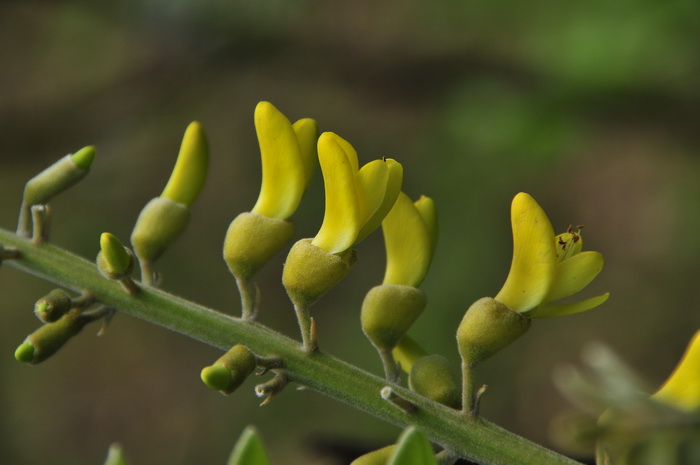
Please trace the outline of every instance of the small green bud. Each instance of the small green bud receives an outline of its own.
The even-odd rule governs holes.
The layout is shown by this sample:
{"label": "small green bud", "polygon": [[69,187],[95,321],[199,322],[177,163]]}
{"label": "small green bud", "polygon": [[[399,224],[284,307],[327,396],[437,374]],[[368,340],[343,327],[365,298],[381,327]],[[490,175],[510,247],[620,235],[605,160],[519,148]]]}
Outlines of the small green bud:
{"label": "small green bud", "polygon": [[458,349],[464,363],[472,367],[513,342],[525,333],[530,328],[531,320],[500,302],[490,297],[485,297],[477,301],[468,309],[459,326],[457,332]]}
{"label": "small green bud", "polygon": [[422,312],[426,305],[427,300],[424,292],[417,288],[411,286],[392,284],[384,284],[373,288],[367,293],[362,305],[361,316],[361,323],[363,331],[373,344],[379,349],[389,351],[395,346]]}
{"label": "small green bud", "polygon": [[337,254],[332,254],[312,244],[312,239],[302,239],[294,244],[289,253],[283,269],[283,284],[292,301],[298,306],[308,308],[341,280],[345,277],[356,261],[356,253],[351,250],[345,253]]}
{"label": "small green bud", "polygon": [[120,445],[115,443],[110,446],[107,457],[103,465],[128,465],[128,461]]}
{"label": "small green bud", "polygon": [[68,293],[61,289],[54,289],[45,296],[41,298],[35,303],[34,310],[35,315],[43,322],[53,322],[57,320],[73,308],[73,301]]}
{"label": "small green bud", "polygon": [[237,442],[228,460],[227,465],[271,465],[271,463],[259,434],[253,426],[248,426],[243,432]]}
{"label": "small green bud", "polygon": [[207,139],[201,124],[195,121],[188,126],[184,134],[178,158],[170,178],[161,196],[188,207],[193,204],[204,186],[208,169],[209,152]]}
{"label": "small green bud", "polygon": [[234,346],[211,366],[206,367],[201,371],[200,376],[203,382],[209,387],[228,395],[241,385],[250,374],[254,371],[257,364],[255,356],[244,346],[239,344]]}
{"label": "small green bud", "polygon": [[16,360],[31,364],[37,364],[45,360],[58,351],[66,342],[79,333],[82,329],[90,320],[89,318],[82,318],[79,311],[72,310],[55,322],[45,324],[28,336],[24,343],[19,346],[15,353]]}
{"label": "small green bud", "polygon": [[423,433],[412,426],[408,426],[401,434],[397,442],[397,446],[386,465],[437,465],[432,446]]}
{"label": "small green bud", "polygon": [[238,278],[245,280],[249,280],[293,237],[295,226],[292,221],[272,218],[256,213],[245,212],[236,217],[229,226],[224,243],[224,258],[232,274]]}
{"label": "small green bud", "polygon": [[386,465],[390,457],[398,446],[394,445],[390,445],[363,455],[354,460],[350,465]]}
{"label": "small green bud", "polygon": [[184,230],[189,220],[189,209],[183,204],[177,203],[167,198],[159,197],[151,200],[142,210],[134,227],[131,237],[131,241],[135,254],[142,262],[153,263]]}
{"label": "small green bud", "polygon": [[31,363],[34,358],[35,347],[30,343],[25,341],[21,344],[17,348],[14,354],[16,360],[25,363]]}
{"label": "small green bud", "polygon": [[120,280],[130,276],[133,268],[133,254],[128,248],[124,247],[121,241],[115,236],[109,233],[103,233],[100,238],[100,250],[96,260],[98,269],[103,276],[109,279]]}
{"label": "small green bud", "polygon": [[78,182],[86,175],[95,156],[95,149],[91,146],[87,146],[71,155],[66,155],[27,182],[25,186],[17,233],[24,237],[30,237],[32,232],[31,206],[46,204],[49,200]]}
{"label": "small green bud", "polygon": [[456,409],[460,407],[461,401],[461,388],[460,383],[448,360],[444,357],[436,354],[423,357],[414,362],[409,377],[409,385],[410,389],[428,398],[440,403]]}

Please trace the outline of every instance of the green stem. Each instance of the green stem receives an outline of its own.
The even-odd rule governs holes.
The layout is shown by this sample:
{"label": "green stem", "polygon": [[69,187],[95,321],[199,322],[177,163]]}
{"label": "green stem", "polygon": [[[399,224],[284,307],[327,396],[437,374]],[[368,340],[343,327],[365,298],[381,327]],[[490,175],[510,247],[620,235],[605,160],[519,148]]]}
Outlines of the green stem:
{"label": "green stem", "polygon": [[88,290],[103,304],[225,350],[237,343],[244,344],[260,356],[279,356],[285,361],[285,368],[279,369],[289,380],[351,405],[379,418],[402,427],[414,425],[433,441],[463,457],[485,465],[574,465],[579,463],[540,446],[505,430],[479,417],[462,416],[460,412],[429,400],[401,386],[391,386],[395,392],[417,406],[417,412],[408,414],[382,398],[379,391],[388,383],[381,378],[319,351],[308,354],[303,351],[299,343],[256,322],[247,322],[191,302],[156,288],[145,286],[135,295],[126,294],[118,282],[103,278],[92,263],[60,248],[47,244],[37,246],[11,232],[0,229],[0,244],[18,248],[20,256],[6,264],[77,291]]}
{"label": "green stem", "polygon": [[474,391],[473,368],[466,363],[462,361],[462,413],[465,415],[472,415],[474,410],[475,404]]}
{"label": "green stem", "polygon": [[257,316],[257,286],[250,280],[236,276],[235,278],[241,299],[242,320],[253,321]]}

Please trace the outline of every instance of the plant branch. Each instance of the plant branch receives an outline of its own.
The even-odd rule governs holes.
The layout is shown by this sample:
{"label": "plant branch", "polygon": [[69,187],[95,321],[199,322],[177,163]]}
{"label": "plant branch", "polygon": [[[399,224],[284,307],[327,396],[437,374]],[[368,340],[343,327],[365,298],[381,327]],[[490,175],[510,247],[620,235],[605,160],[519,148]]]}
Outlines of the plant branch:
{"label": "plant branch", "polygon": [[465,417],[458,411],[427,399],[407,389],[394,385],[390,389],[417,406],[415,413],[406,413],[381,397],[379,392],[388,384],[385,380],[320,351],[308,354],[303,351],[300,343],[255,322],[247,322],[189,301],[156,288],[145,286],[135,295],[129,295],[117,282],[102,278],[94,264],[65,250],[49,244],[34,245],[31,241],[0,228],[0,244],[17,248],[20,256],[6,264],[79,292],[89,291],[100,303],[224,350],[238,343],[246,345],[259,356],[276,356],[284,359],[284,368],[278,370],[289,380],[353,406],[379,418],[402,427],[414,425],[433,441],[463,457],[487,465],[574,465],[579,463],[509,432],[479,417]]}

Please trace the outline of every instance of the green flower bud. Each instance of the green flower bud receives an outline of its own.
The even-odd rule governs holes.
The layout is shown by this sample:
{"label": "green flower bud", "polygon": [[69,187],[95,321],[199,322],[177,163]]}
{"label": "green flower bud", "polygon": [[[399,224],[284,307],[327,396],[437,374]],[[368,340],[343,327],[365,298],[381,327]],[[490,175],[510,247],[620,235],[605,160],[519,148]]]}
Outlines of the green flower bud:
{"label": "green flower bud", "polygon": [[141,262],[153,263],[183,231],[189,220],[189,209],[183,204],[177,203],[167,198],[159,197],[151,200],[142,210],[134,227],[131,237],[131,242],[135,253]]}
{"label": "green flower bud", "polygon": [[45,296],[37,300],[34,307],[34,313],[42,322],[53,322],[57,320],[73,308],[73,301],[68,293],[61,289],[54,289]]}
{"label": "green flower bud", "polygon": [[373,344],[380,350],[390,351],[399,341],[410,327],[421,314],[427,303],[425,293],[421,290],[412,286],[392,284],[384,284],[375,287],[370,290],[363,301],[361,313],[361,323],[363,331]]}
{"label": "green flower bud", "polygon": [[80,332],[90,319],[81,317],[80,312],[74,310],[64,315],[57,321],[52,323],[48,323],[42,326],[29,336],[18,348],[15,353],[15,358],[19,361],[31,364],[37,364],[45,360],[55,353],[69,340]]}
{"label": "green flower bud", "polygon": [[110,445],[107,457],[103,465],[128,465],[128,461],[120,445],[116,443]]}
{"label": "green flower bud", "polygon": [[350,465],[386,465],[389,459],[395,450],[397,446],[394,444],[382,448],[368,453],[354,460]]}
{"label": "green flower bud", "polygon": [[457,332],[458,349],[464,363],[472,367],[513,342],[529,329],[531,320],[500,302],[490,297],[485,297],[477,301],[468,309],[459,326]]}
{"label": "green flower bud", "polygon": [[271,463],[261,439],[255,428],[249,425],[242,433],[233,450],[226,465],[271,465]]}
{"label": "green flower bud", "polygon": [[254,371],[257,364],[255,356],[243,345],[234,345],[231,349],[214,363],[214,365],[206,367],[202,370],[200,376],[202,380],[207,386],[224,394],[229,394],[241,385],[250,374]]}
{"label": "green flower bud", "polygon": [[356,255],[353,250],[339,254],[331,254],[311,243],[312,239],[302,239],[294,244],[289,253],[283,269],[283,284],[292,301],[298,306],[308,308],[342,279],[345,277],[356,261]]}
{"label": "green flower bud", "polygon": [[78,182],[88,173],[95,155],[95,147],[87,146],[71,155],[65,156],[28,181],[25,186],[17,233],[24,237],[30,237],[32,230],[31,207],[36,205],[46,204],[49,200]]}
{"label": "green flower bud", "polygon": [[100,238],[100,245],[101,249],[97,256],[96,262],[99,272],[105,277],[109,279],[120,280],[131,276],[133,265],[133,254],[128,248],[124,247],[120,240],[115,236],[109,233],[103,233]]}
{"label": "green flower bud", "polygon": [[457,376],[452,369],[449,362],[445,357],[438,355],[428,355],[417,360],[413,364],[409,377],[409,385],[410,389],[424,396],[437,402],[456,409],[460,407],[461,401],[461,388],[459,380]]}
{"label": "green flower bud", "polygon": [[245,212],[236,217],[229,226],[224,243],[224,258],[232,274],[240,279],[249,280],[291,239],[294,233],[295,226],[293,222],[269,217],[256,213]]}
{"label": "green flower bud", "polygon": [[191,123],[186,129],[176,163],[170,178],[161,196],[188,207],[192,205],[203,188],[207,176],[209,154],[207,138],[200,123],[195,121]]}

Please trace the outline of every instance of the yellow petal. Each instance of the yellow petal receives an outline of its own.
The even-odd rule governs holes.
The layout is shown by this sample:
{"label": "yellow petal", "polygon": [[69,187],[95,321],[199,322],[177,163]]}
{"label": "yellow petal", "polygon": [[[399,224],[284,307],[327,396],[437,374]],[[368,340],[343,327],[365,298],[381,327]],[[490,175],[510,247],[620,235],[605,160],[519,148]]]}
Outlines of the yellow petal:
{"label": "yellow petal", "polygon": [[692,411],[700,409],[700,331],[697,331],[693,337],[680,362],[671,375],[664,384],[652,397],[657,400],[677,407],[683,410]]}
{"label": "yellow petal", "polygon": [[438,220],[436,207],[434,201],[430,198],[422,194],[419,199],[414,202],[414,204],[421,215],[428,231],[431,243],[431,257],[433,256],[436,248],[438,236]]}
{"label": "yellow petal", "polygon": [[598,274],[602,270],[604,262],[602,254],[592,251],[588,251],[577,254],[558,263],[556,269],[556,275],[549,293],[546,297],[544,302],[551,302],[574,294],[578,292],[588,285]]}
{"label": "yellow petal", "polygon": [[350,248],[354,244],[361,225],[360,208],[358,200],[355,173],[348,156],[339,142],[343,140],[335,134],[326,132],[319,137],[318,144],[318,153],[325,186],[325,211],[323,223],[318,233],[312,242],[313,245],[333,254],[342,252]]}
{"label": "yellow petal", "polygon": [[189,207],[193,204],[204,185],[208,168],[208,143],[201,124],[195,121],[189,124],[184,134],[177,161],[170,178],[161,196]]}
{"label": "yellow petal", "polygon": [[346,140],[341,137],[334,134],[336,142],[338,143],[345,153],[348,160],[353,169],[353,172],[356,173],[359,171],[359,164],[357,152],[353,146]]}
{"label": "yellow petal", "polygon": [[400,365],[402,370],[408,374],[410,372],[414,362],[420,358],[428,355],[428,352],[424,349],[414,340],[409,335],[404,335],[396,346],[392,350],[393,357]]}
{"label": "yellow petal", "polygon": [[420,214],[409,197],[401,191],[392,209],[382,223],[386,249],[387,263],[383,284],[397,284],[418,287],[427,273],[431,259],[431,245],[428,231]]}
{"label": "yellow petal", "polygon": [[262,164],[262,184],[260,194],[256,203],[251,211],[266,216],[283,220],[292,215],[297,208],[306,187],[306,174],[298,139],[289,120],[269,102],[261,102],[256,106],[254,119],[260,148]]}
{"label": "yellow petal", "polygon": [[[373,198],[365,204],[369,207],[364,210],[365,216],[364,222],[356,240],[356,244],[360,242],[368,235],[378,228],[395,203],[401,190],[403,175],[403,169],[401,164],[392,159],[382,159],[371,163],[385,164],[387,177],[383,185],[369,184],[368,190],[362,191],[361,199]],[[377,193],[381,193],[380,203],[375,203],[377,199],[373,195]]]}
{"label": "yellow petal", "polygon": [[531,196],[525,193],[519,193],[513,200],[511,208],[511,218],[513,233],[513,257],[510,272],[503,287],[495,298],[512,309],[521,312],[525,312],[541,304],[551,288],[556,268],[556,256],[554,242],[554,233],[551,223],[543,210]]}
{"label": "yellow petal", "polygon": [[304,166],[305,182],[305,188],[309,184],[318,163],[317,151],[318,127],[316,121],[310,118],[305,118],[295,122],[292,126],[298,140],[300,149],[301,157]]}
{"label": "yellow petal", "polygon": [[609,297],[610,293],[605,293],[605,294],[582,301],[570,304],[555,304],[543,305],[525,313],[526,316],[530,318],[542,318],[555,317],[576,314],[595,308],[605,302]]}

